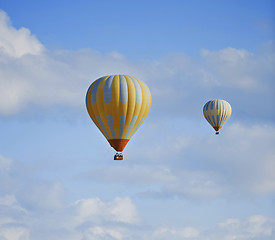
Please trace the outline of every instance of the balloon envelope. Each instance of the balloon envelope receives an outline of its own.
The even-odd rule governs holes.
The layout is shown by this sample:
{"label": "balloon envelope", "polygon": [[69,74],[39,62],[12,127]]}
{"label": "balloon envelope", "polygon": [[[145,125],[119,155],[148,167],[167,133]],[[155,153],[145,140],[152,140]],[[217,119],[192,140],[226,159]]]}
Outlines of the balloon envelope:
{"label": "balloon envelope", "polygon": [[204,116],[206,119],[214,129],[218,132],[229,118],[231,115],[232,110],[230,105],[227,101],[219,99],[215,99],[217,100],[212,100],[207,102],[204,106],[203,108],[203,112]]}
{"label": "balloon envelope", "polygon": [[87,110],[92,120],[115,150],[121,153],[129,140],[134,134],[146,118],[149,112],[151,104],[151,95],[149,89],[145,83],[135,77],[124,75],[110,75],[98,79],[92,83],[87,92],[86,99],[86,104]]}

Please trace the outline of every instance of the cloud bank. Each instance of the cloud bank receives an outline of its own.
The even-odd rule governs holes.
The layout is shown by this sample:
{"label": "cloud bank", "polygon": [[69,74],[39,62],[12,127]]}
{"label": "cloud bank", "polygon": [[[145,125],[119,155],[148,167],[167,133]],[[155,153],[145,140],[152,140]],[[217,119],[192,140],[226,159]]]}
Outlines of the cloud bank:
{"label": "cloud bank", "polygon": [[8,195],[0,198],[0,236],[2,240],[11,239],[16,240],[49,239],[53,240],[57,239],[88,240],[106,240],[110,239],[119,240],[126,239],[130,240],[139,239],[144,239],[163,240],[167,239],[176,240],[185,239],[208,240],[215,240],[222,239],[231,240],[235,239],[240,240],[269,240],[273,239],[275,235],[274,231],[275,223],[274,219],[261,215],[256,215],[250,216],[244,219],[230,218],[218,223],[215,227],[205,230],[189,226],[176,227],[164,226],[157,226],[153,224],[146,226],[140,223],[137,210],[131,199],[127,198],[117,198],[112,201],[105,202],[97,198],[83,199],[78,200],[59,211],[52,209],[47,213],[33,212],[23,208],[13,195]]}
{"label": "cloud bank", "polygon": [[153,61],[144,60],[135,62],[125,58],[122,54],[115,52],[105,54],[89,49],[84,49],[77,51],[57,50],[53,51],[47,50],[28,29],[16,29],[12,26],[6,12],[0,11],[0,59],[1,63],[0,72],[1,90],[0,115],[13,115],[34,106],[41,109],[56,106],[83,107],[87,87],[95,80],[103,75],[124,73],[135,76],[147,82],[151,90],[153,102],[152,109],[161,116],[165,108],[166,116],[174,116],[197,117],[206,101],[213,98],[224,98],[231,103],[235,115],[249,120],[254,118],[262,121],[266,121],[274,119],[274,70],[275,57],[274,44],[271,42],[264,45],[257,52],[253,53],[243,49],[228,48],[215,51],[210,51],[206,49],[201,50],[201,58],[193,59],[183,53],[175,54]]}

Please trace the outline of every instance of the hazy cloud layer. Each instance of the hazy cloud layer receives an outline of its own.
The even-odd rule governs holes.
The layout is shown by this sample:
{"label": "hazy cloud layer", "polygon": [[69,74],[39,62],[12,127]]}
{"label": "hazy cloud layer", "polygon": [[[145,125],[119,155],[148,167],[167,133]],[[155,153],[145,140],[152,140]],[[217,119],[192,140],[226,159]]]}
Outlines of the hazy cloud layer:
{"label": "hazy cloud layer", "polygon": [[275,234],[274,230],[275,224],[275,220],[261,215],[254,215],[256,216],[251,216],[246,219],[228,219],[223,222],[219,223],[216,231],[201,239],[208,240],[216,240],[220,239],[231,240],[235,239],[240,240],[252,239],[255,240],[270,240],[274,238]]}
{"label": "hazy cloud layer", "polygon": [[[212,228],[204,229],[194,226],[183,225],[178,227],[172,227],[167,225],[151,223],[148,225],[143,224],[143,216],[140,215],[136,206],[129,197],[118,197],[109,201],[104,201],[98,198],[87,198],[77,200],[71,203],[67,203],[64,199],[60,200],[59,196],[63,194],[63,186],[55,187],[61,183],[55,183],[49,184],[47,189],[43,188],[39,191],[32,191],[42,185],[34,181],[28,183],[29,188],[28,193],[32,198],[25,198],[10,185],[8,191],[0,196],[0,238],[4,240],[22,240],[49,239],[53,240],[62,239],[78,240],[82,239],[91,240],[106,240],[110,239],[121,240],[147,239],[160,240],[168,239],[175,240],[185,239],[210,240],[224,239],[229,240],[270,240],[274,238],[275,221],[271,218],[261,215],[248,216],[246,219],[230,218],[218,223]],[[6,178],[13,175],[12,171],[16,168],[17,162],[13,161],[14,168],[8,169]],[[22,175],[22,179],[14,179],[19,185],[26,176]],[[55,192],[52,198],[46,197],[50,192]],[[61,202],[60,205],[53,204],[53,202]],[[43,202],[43,204],[38,204],[38,202]],[[44,196],[43,200],[40,195]],[[36,202],[32,201],[36,198]]]}
{"label": "hazy cloud layer", "polygon": [[225,221],[218,223],[214,229],[209,229],[206,231],[199,231],[191,227],[175,228],[160,228],[156,230],[153,234],[153,239],[158,240],[164,240],[168,239],[177,240],[185,239],[208,240],[221,240],[219,239],[228,240],[271,240],[275,235],[274,229],[275,225],[275,221],[267,217],[260,215],[255,215],[249,217],[245,219],[226,219]]}
{"label": "hazy cloud layer", "polygon": [[[254,126],[245,126],[237,123],[226,127],[218,137],[213,135],[209,138],[209,134],[198,137],[193,134],[171,133],[165,133],[161,134],[162,140],[158,141],[160,129],[156,129],[156,133],[151,135],[151,142],[149,145],[145,143],[132,150],[127,157],[139,165],[103,167],[95,169],[86,174],[87,179],[90,179],[105,183],[113,183],[137,186],[146,186],[146,184],[155,187],[146,189],[140,196],[159,198],[167,198],[176,196],[199,199],[210,198],[232,195],[247,194],[253,196],[259,196],[274,193],[275,189],[274,163],[275,155],[274,145],[275,141],[275,128],[270,126],[252,125]],[[160,128],[165,128],[165,122]]]}

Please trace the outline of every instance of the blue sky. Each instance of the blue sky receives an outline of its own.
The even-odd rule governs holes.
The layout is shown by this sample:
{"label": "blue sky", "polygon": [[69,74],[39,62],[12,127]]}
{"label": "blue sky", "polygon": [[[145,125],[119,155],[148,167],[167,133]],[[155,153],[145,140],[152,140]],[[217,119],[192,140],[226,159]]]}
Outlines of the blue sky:
{"label": "blue sky", "polygon": [[[2,0],[0,6],[0,192],[0,238],[6,240],[61,240],[132,240],[136,239],[169,240],[187,239],[202,240],[270,240],[275,238],[275,156],[274,65],[275,61],[274,40],[274,3],[269,1],[117,1],[11,1]],[[123,74],[132,75],[146,82],[152,93],[152,104],[150,112],[146,120],[125,148],[123,162],[112,161],[114,151],[89,118],[85,106],[85,95],[88,87],[96,79],[107,74]],[[226,99],[232,105],[232,115],[218,137],[203,117],[202,108],[207,101],[216,98]]]}
{"label": "blue sky", "polygon": [[190,2],[184,1],[140,1],[136,2],[122,1],[51,1],[44,2],[39,1],[7,1],[3,0],[1,5],[3,10],[9,13],[14,26],[18,28],[23,26],[31,30],[33,34],[37,35],[42,43],[51,48],[62,48],[76,50],[83,48],[91,48],[104,53],[116,50],[130,58],[139,59],[161,57],[172,52],[181,52],[196,55],[202,47],[213,50],[225,48],[229,46],[237,48],[244,48],[251,51],[255,51],[259,45],[270,40],[272,36],[272,26],[274,3],[270,1],[231,1],[194,1]]}

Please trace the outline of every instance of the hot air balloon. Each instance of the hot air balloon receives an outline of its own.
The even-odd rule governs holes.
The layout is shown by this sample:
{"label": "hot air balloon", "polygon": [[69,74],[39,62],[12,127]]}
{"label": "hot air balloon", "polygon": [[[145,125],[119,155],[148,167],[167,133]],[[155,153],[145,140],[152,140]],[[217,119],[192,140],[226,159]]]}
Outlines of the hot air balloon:
{"label": "hot air balloon", "polygon": [[105,76],[98,79],[91,84],[87,92],[86,99],[86,105],[88,113],[93,121],[108,141],[109,143],[117,152],[114,157],[114,160],[122,160],[123,158],[122,152],[126,145],[137,130],[141,125],[147,116],[149,112],[151,104],[151,95],[148,87],[144,82],[132,76],[122,75],[108,75],[110,76]]}
{"label": "hot air balloon", "polygon": [[230,105],[227,101],[219,99],[215,99],[217,100],[212,100],[207,102],[204,106],[203,109],[203,113],[205,118],[216,131],[216,134],[219,134],[219,131],[231,115],[232,110]]}

